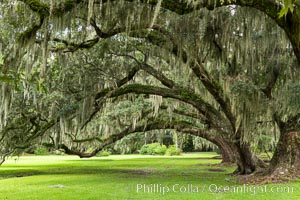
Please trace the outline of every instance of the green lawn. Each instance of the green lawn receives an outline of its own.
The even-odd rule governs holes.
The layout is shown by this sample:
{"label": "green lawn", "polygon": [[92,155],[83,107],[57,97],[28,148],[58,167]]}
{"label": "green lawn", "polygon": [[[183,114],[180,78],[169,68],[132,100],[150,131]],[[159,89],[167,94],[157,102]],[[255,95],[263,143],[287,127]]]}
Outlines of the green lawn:
{"label": "green lawn", "polygon": [[[49,199],[66,200],[73,200],[78,199],[82,200],[123,199],[204,199],[212,200],[219,199],[241,199],[245,200],[260,199],[267,200],[284,199],[289,200],[291,199],[300,200],[300,181],[295,181],[287,184],[254,186],[248,185],[239,185],[234,178],[227,174],[235,169],[208,165],[218,163],[220,160],[210,158],[216,155],[212,153],[202,153],[200,154],[187,154],[180,156],[166,157],[168,156],[148,156],[132,155],[101,157],[102,158],[80,159],[74,156],[26,156],[18,158],[12,158],[3,164],[0,168],[0,199],[19,200],[45,200]],[[216,187],[222,187],[223,191],[216,192]]]}

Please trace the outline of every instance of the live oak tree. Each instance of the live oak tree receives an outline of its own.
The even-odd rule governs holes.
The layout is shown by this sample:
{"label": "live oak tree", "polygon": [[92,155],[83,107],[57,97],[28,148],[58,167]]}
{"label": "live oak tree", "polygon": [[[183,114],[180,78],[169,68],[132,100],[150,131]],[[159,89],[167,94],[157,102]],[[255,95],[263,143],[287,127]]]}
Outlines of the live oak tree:
{"label": "live oak tree", "polygon": [[[19,42],[22,47],[26,46],[29,52],[33,46],[42,46],[43,51],[35,54],[40,58],[32,57],[30,64],[39,62],[38,66],[42,66],[40,74],[47,74],[47,52],[75,52],[81,49],[88,49],[105,39],[124,32],[129,36],[137,38],[143,38],[152,45],[156,45],[165,50],[155,49],[147,52],[142,55],[143,60],[136,58],[136,51],[144,52],[137,48],[143,45],[134,45],[131,49],[124,45],[125,55],[109,53],[113,57],[122,57],[127,60],[131,59],[139,66],[124,70],[129,72],[124,79],[114,80],[115,84],[107,84],[108,80],[104,78],[103,85],[93,82],[91,74],[81,77],[79,83],[74,84],[76,80],[76,76],[71,80],[67,87],[72,96],[72,102],[83,101],[78,107],[68,107],[68,99],[61,98],[63,102],[52,104],[53,112],[61,110],[59,117],[50,120],[42,126],[34,119],[44,120],[40,118],[23,114],[23,121],[27,120],[29,128],[27,132],[33,132],[27,141],[43,133],[59,121],[63,130],[64,123],[77,109],[77,119],[80,125],[90,121],[89,115],[93,116],[99,112],[106,98],[111,98],[130,93],[160,95],[164,97],[177,99],[193,106],[200,114],[207,130],[212,129],[222,134],[223,140],[231,142],[231,154],[237,159],[240,173],[252,173],[258,165],[252,155],[251,145],[255,145],[255,128],[258,121],[263,121],[263,129],[268,130],[270,126],[266,125],[267,121],[276,121],[280,130],[279,142],[270,166],[270,172],[282,166],[299,168],[299,118],[297,96],[298,84],[294,79],[298,75],[299,55],[299,6],[297,1],[292,6],[284,5],[271,1],[155,1],[140,2],[155,5],[154,8],[145,4],[120,2],[115,4],[117,9],[112,9],[110,3],[93,1],[70,1],[62,2],[52,1],[48,4],[37,1],[23,1],[19,4],[24,10],[21,16],[27,15],[32,16],[34,24],[28,23],[23,18],[23,24],[17,28],[21,33],[18,37]],[[154,57],[159,57],[170,66],[172,64],[182,71],[187,71],[194,74],[191,82],[186,79],[181,80],[175,75],[167,75],[149,65],[149,60],[153,62]],[[140,68],[160,81],[166,87],[133,84],[129,85],[123,85],[133,78]],[[263,16],[251,10],[228,7],[220,11],[215,8],[228,5],[234,5],[252,7],[263,12]],[[12,63],[8,56],[4,61],[3,69],[15,70],[19,63],[18,59]],[[274,26],[265,19],[264,14],[273,19],[278,26],[284,30],[290,42],[286,41],[282,33],[276,28],[269,29]],[[92,55],[82,58],[87,65],[94,65]],[[276,37],[282,38],[283,43],[276,43],[276,48],[269,49]],[[11,57],[20,57],[24,55],[28,57],[25,52],[18,50]],[[200,9],[205,7],[214,11],[212,17]],[[172,11],[175,15],[169,15],[158,11],[164,9]],[[33,85],[41,86],[44,79],[37,79]],[[222,20],[226,20],[231,27],[221,26]],[[94,29],[97,35],[94,37],[86,32]],[[119,41],[128,36],[116,36],[117,46]],[[281,70],[279,61],[286,65],[287,70]],[[282,92],[287,92],[287,98],[278,98]],[[94,92],[97,103],[94,106],[91,96]],[[3,96],[8,97],[9,89],[3,89]],[[188,13],[192,17],[182,20],[179,26],[181,16],[185,17]],[[87,107],[95,106],[93,113],[89,113]],[[44,107],[35,112],[39,113],[50,104],[44,103]],[[156,25],[167,26],[169,24],[174,26],[166,29]],[[293,52],[298,63],[293,62],[293,55],[289,52]],[[275,64],[268,62],[268,57],[274,60]],[[82,16],[73,16],[77,12],[81,12]],[[157,40],[165,37],[169,45],[163,40]],[[285,17],[277,17],[280,12]],[[193,48],[192,44],[202,44]],[[264,27],[268,29],[259,28],[260,23]],[[67,67],[76,66],[76,62],[72,64]],[[148,20],[144,20],[145,16],[150,16]],[[109,67],[114,66],[110,60]],[[209,20],[217,22],[209,24]],[[283,55],[278,59],[274,59],[279,55]],[[7,102],[11,101],[7,98],[3,98]],[[256,106],[256,102],[260,102],[260,106]],[[245,10],[248,16],[243,16]],[[172,68],[166,68],[172,73]],[[178,87],[182,82],[184,87]],[[276,131],[276,126],[270,127]],[[53,92],[58,88],[52,87]],[[155,55],[155,51],[162,55]],[[57,141],[61,141],[58,134]],[[95,91],[90,94],[86,91]],[[2,72],[7,75],[7,70]],[[17,15],[16,19],[22,19]],[[77,65],[82,64],[79,60]],[[290,106],[296,108],[291,110]],[[133,22],[138,19],[138,23]]]}

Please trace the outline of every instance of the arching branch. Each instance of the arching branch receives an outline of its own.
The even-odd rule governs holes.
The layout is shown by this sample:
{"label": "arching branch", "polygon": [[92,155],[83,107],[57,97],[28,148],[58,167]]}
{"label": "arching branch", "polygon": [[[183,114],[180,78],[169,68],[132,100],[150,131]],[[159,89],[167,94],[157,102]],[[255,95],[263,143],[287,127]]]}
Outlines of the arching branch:
{"label": "arching branch", "polygon": [[70,149],[70,148],[63,144],[60,144],[59,147],[60,148],[64,150],[66,154],[73,155],[77,155],[81,158],[87,158],[95,156],[96,154],[102,150],[107,146],[114,143],[119,140],[130,134],[138,132],[143,132],[151,130],[160,129],[171,129],[173,128],[178,129],[191,126],[191,124],[187,122],[184,122],[178,123],[178,121],[170,122],[163,122],[160,120],[156,120],[148,123],[137,126],[135,128],[131,127],[127,128],[120,132],[116,134],[112,135],[107,138],[102,139],[101,144],[91,152],[83,152],[75,150]]}
{"label": "arching branch", "polygon": [[[206,8],[210,10],[214,10],[215,8],[224,6],[235,5],[243,7],[249,7],[254,8],[264,13],[271,18],[285,31],[289,38],[293,46],[294,52],[298,60],[298,63],[300,63],[300,45],[299,38],[300,28],[299,20],[300,6],[296,3],[293,12],[288,11],[286,17],[277,17],[283,6],[278,2],[273,0],[205,0],[197,1],[192,3],[188,1],[176,0],[162,0],[161,7],[165,9],[176,13],[180,15],[187,14],[199,9]],[[89,0],[66,0],[58,5],[51,9],[51,15],[56,17],[60,17],[73,10],[76,6],[80,4],[88,6]],[[31,10],[36,13],[41,17],[41,21],[46,18],[50,16],[50,6],[38,0],[18,0],[23,2],[28,5]],[[153,5],[157,5],[158,0],[141,0],[142,3]],[[97,0],[93,3],[107,3],[109,0]],[[130,2],[136,2],[133,0],[124,0]],[[101,36],[104,33],[99,32]]]}
{"label": "arching branch", "polygon": [[224,120],[224,118],[218,110],[217,110],[211,105],[205,101],[198,95],[191,91],[181,88],[175,89],[171,89],[159,87],[145,85],[137,84],[129,84],[131,85],[126,85],[111,92],[106,95],[106,98],[112,98],[131,93],[138,94],[147,94],[158,95],[167,98],[171,98],[176,99],[191,105],[197,109],[201,114],[217,127],[221,128],[226,129],[226,125],[222,124]]}
{"label": "arching branch", "polygon": [[[110,87],[102,90],[95,95],[95,106],[94,110],[91,114],[89,118],[84,122],[81,128],[84,128],[93,118],[100,110],[102,107],[102,103],[98,101],[100,100],[98,99],[103,99],[107,94],[115,89],[116,88]],[[117,81],[116,86],[117,88],[121,87],[127,83],[131,80],[132,80],[136,73],[140,70],[138,66],[134,66],[128,73],[125,77]]]}
{"label": "arching branch", "polygon": [[235,122],[236,124],[236,120],[231,110],[231,102],[229,97],[225,94],[223,89],[217,81],[212,77],[210,75],[203,65],[201,64],[203,63],[195,63],[190,66],[194,73],[201,81],[205,87],[219,104],[222,110],[228,119],[232,127],[234,133],[236,131]]}
{"label": "arching branch", "polygon": [[[216,8],[231,5],[236,5],[244,7],[251,7],[259,10],[265,13],[273,19],[280,25],[284,20],[282,18],[278,18],[278,14],[283,6],[277,2],[273,0],[204,0],[198,1],[194,3],[188,3],[188,1],[176,0],[162,0],[161,5],[162,8],[166,9],[181,15],[190,13],[198,9],[205,8],[212,10]],[[53,14],[56,16],[61,16],[75,8],[79,4],[83,4],[88,5],[88,0],[66,0],[61,3],[53,9],[51,14]],[[50,9],[48,5],[38,0],[18,0],[23,2],[29,6],[32,10],[40,15],[49,16],[50,12]],[[141,2],[155,6],[159,0],[141,0]],[[108,2],[108,0],[95,0],[95,4]],[[125,0],[129,2],[134,2],[134,0]]]}
{"label": "arching branch", "polygon": [[[187,54],[184,50],[180,48],[176,42],[172,37],[172,35],[165,31],[158,29],[154,29],[163,36],[168,37],[173,44],[173,48],[170,53],[171,53],[180,59],[189,66],[205,87],[219,104],[222,110],[226,116],[231,125],[233,132],[237,131],[235,125],[236,120],[231,110],[231,102],[229,97],[225,93],[223,89],[220,85],[209,73],[198,58],[195,62],[187,63]],[[155,45],[161,45],[160,47],[164,47],[159,37],[151,37],[145,36],[146,40]],[[146,65],[146,70],[152,75],[158,79],[165,82],[166,78],[162,79],[161,78],[160,74],[149,66],[148,68]],[[135,33],[135,36],[141,36],[143,35]],[[183,56],[182,56],[180,52],[183,52]],[[163,84],[169,87],[168,85]]]}
{"label": "arching branch", "polygon": [[77,43],[69,42],[69,41],[57,38],[54,38],[53,41],[55,42],[62,43],[66,46],[62,47],[54,47],[49,49],[50,51],[55,52],[59,51],[68,52],[74,52],[80,49],[88,49],[92,47],[96,44],[98,43],[99,39],[98,37],[85,41],[81,42],[82,43]]}

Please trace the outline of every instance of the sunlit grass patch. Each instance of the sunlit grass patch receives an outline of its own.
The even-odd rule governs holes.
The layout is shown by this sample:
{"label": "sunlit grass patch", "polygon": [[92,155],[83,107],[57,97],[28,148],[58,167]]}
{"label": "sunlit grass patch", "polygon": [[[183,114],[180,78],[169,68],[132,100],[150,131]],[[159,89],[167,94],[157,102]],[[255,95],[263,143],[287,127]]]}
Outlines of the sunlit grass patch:
{"label": "sunlit grass patch", "polygon": [[[288,186],[294,188],[294,193],[284,193],[242,192],[237,193],[220,191],[216,193],[215,187],[231,187],[240,186],[235,177],[229,175],[235,168],[214,165],[220,163],[220,159],[212,159],[217,154],[211,153],[196,153],[170,157],[164,156],[120,155],[112,155],[108,157],[98,157],[87,159],[80,159],[74,156],[25,156],[18,159],[12,158],[7,161],[0,169],[1,186],[0,191],[0,199],[18,200],[47,199],[80,199],[84,200],[89,199],[94,200],[101,199],[210,199],[299,199],[300,192],[298,180],[281,186]],[[162,189],[168,187],[170,191],[162,193]],[[273,185],[266,185],[270,187]]]}

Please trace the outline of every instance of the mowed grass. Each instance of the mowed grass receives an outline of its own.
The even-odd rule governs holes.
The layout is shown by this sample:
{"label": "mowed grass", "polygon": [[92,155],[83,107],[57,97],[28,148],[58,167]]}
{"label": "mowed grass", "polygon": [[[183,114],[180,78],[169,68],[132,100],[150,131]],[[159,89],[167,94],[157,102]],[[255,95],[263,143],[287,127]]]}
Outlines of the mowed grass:
{"label": "mowed grass", "polygon": [[[260,199],[264,200],[291,199],[300,200],[300,181],[296,181],[286,184],[253,186],[251,185],[242,185],[237,182],[236,178],[229,175],[234,169],[234,167],[223,167],[211,165],[221,162],[217,159],[211,159],[217,154],[211,153],[196,153],[170,157],[165,156],[115,155],[107,157],[85,159],[81,159],[75,156],[25,156],[18,158],[11,158],[0,167],[0,199],[17,200],[77,200],[128,199],[202,199],[206,200],[221,199],[241,199],[245,200]],[[216,187],[221,187],[223,190],[217,191]]]}

